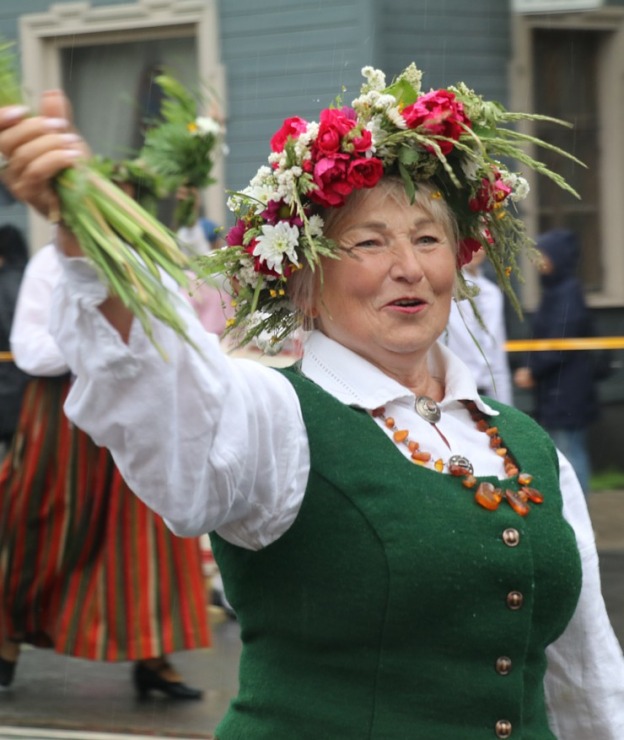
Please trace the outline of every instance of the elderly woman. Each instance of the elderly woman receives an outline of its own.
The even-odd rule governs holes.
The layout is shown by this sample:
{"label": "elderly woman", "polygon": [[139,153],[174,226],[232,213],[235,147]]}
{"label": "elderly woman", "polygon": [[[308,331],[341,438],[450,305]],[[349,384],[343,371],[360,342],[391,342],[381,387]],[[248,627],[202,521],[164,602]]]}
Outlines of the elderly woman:
{"label": "elderly woman", "polygon": [[[571,468],[538,425],[518,411],[480,396],[462,361],[437,342],[446,325],[461,266],[483,244],[505,280],[519,226],[506,208],[523,185],[490,156],[488,139],[476,134],[493,121],[498,109],[489,108],[478,121],[481,101],[464,86],[422,95],[413,66],[387,89],[374,74],[352,110],[323,110],[319,124],[289,118],[273,139],[269,163],[231,204],[239,218],[212,267],[235,278],[236,327],[244,338],[271,335],[279,342],[301,313],[312,329],[300,365],[283,371],[227,357],[187,311],[188,332],[199,352],[161,324],[154,329],[170,360],[166,364],[132,317],[83,260],[74,237],[61,225],[56,243],[64,254],[65,282],[59,292],[53,329],[76,379],[66,405],[67,414],[113,454],[130,487],[183,535],[211,532],[229,598],[240,620],[243,644],[239,693],[217,730],[218,740],[274,738],[503,738],[616,740],[624,731],[624,661],[601,597],[596,551],[583,494]],[[67,129],[64,98],[54,92],[44,98],[40,114],[26,120],[22,109],[0,110],[0,149],[6,160],[3,178],[15,194],[45,213],[55,212],[55,198],[48,179],[80,158],[81,144]]]}

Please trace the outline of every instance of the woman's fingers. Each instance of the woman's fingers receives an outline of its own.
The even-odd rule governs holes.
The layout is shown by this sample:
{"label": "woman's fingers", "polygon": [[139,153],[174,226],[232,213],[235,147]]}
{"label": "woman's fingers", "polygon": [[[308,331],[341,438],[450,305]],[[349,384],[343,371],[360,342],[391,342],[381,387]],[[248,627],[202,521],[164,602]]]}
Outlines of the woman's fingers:
{"label": "woman's fingers", "polygon": [[28,203],[52,220],[58,220],[58,201],[51,184],[52,179],[62,170],[72,166],[79,159],[90,155],[87,146],[78,134],[71,129],[69,104],[65,96],[59,91],[50,91],[42,96],[41,115],[27,117],[24,107],[16,106],[0,109],[0,148],[5,164],[1,173],[2,182],[11,190],[15,197]]}

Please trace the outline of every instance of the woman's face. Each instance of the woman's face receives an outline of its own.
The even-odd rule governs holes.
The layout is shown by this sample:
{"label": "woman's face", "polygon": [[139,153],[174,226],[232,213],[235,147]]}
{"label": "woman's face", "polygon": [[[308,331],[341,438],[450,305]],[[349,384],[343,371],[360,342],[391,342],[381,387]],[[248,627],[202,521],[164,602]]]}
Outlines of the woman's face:
{"label": "woman's face", "polygon": [[409,204],[405,195],[389,194],[387,189],[377,187],[355,203],[348,204],[329,234],[344,250],[339,260],[324,260],[322,284],[317,287],[314,308],[318,326],[327,335],[392,374],[406,370],[425,357],[427,352],[446,327],[455,283],[455,253],[452,236],[421,207]]}

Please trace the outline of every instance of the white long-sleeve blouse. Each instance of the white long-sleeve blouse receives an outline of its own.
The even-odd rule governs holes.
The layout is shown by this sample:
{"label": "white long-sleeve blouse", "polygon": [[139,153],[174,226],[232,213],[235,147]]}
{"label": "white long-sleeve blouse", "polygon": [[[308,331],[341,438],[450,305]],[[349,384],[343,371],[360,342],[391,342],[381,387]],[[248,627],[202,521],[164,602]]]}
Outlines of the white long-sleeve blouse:
{"label": "white long-sleeve blouse", "polygon": [[[307,436],[297,396],[290,383],[279,373],[254,361],[228,358],[220,349],[216,337],[206,333],[182,300],[179,309],[187,316],[188,330],[202,354],[182,343],[164,326],[155,326],[156,338],[169,357],[166,363],[134,321],[127,345],[96,309],[107,293],[86,261],[62,258],[65,274],[56,289],[51,331],[76,377],[66,405],[66,414],[99,444],[109,447],[130,488],[165,519],[176,533],[189,536],[215,530],[227,540],[244,548],[260,549],[280,537],[294,521],[304,496],[310,466]],[[565,517],[575,531],[583,568],[582,592],[574,617],[561,637],[549,647],[546,691],[552,730],[561,740],[620,740],[624,735],[624,659],[601,596],[597,551],[585,499],[570,464],[560,454],[560,479]],[[447,458],[450,452],[436,431],[414,412],[414,394],[357,355],[316,331],[307,341],[302,366],[303,373],[344,403],[370,409],[382,406],[435,457]],[[439,344],[430,351],[431,372],[443,378],[446,389],[439,426],[454,453],[469,457],[477,475],[504,475],[501,459],[486,446],[459,399],[473,399],[486,413],[495,413],[480,401],[474,382],[461,360]]]}

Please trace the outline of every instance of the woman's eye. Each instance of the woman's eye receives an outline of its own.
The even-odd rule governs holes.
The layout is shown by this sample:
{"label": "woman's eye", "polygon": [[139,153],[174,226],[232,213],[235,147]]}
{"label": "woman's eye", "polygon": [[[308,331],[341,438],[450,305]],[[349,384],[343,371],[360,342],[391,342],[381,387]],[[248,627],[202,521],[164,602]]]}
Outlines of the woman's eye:
{"label": "woman's eye", "polygon": [[372,247],[379,246],[381,242],[377,239],[372,238],[368,239],[363,239],[356,242],[355,247]]}
{"label": "woman's eye", "polygon": [[416,241],[418,244],[431,245],[436,244],[440,241],[439,238],[433,235],[422,235],[417,237]]}

